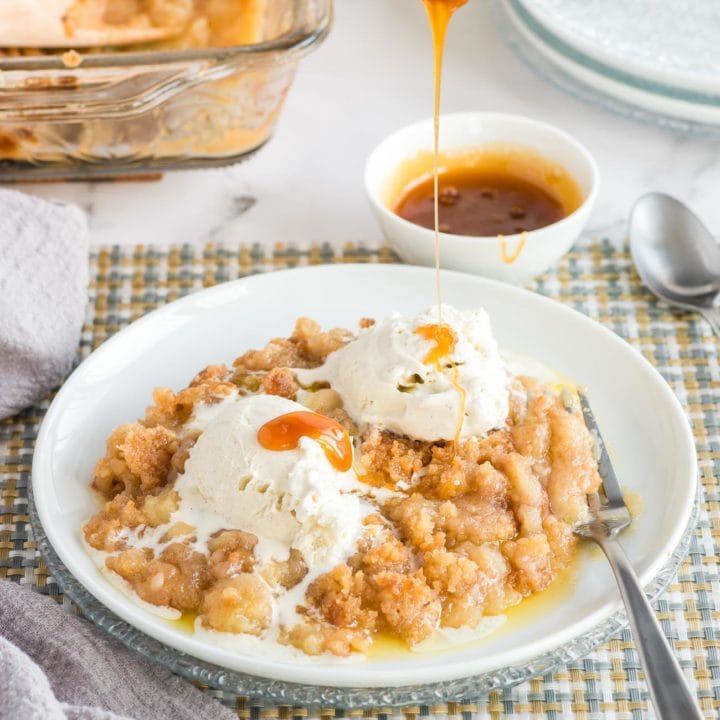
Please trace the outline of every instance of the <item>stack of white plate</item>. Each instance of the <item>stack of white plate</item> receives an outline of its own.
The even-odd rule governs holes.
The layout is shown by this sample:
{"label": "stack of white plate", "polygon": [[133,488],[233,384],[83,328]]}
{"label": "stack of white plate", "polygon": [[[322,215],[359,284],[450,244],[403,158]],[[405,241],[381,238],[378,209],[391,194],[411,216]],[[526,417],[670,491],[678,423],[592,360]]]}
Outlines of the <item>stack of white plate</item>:
{"label": "stack of white plate", "polygon": [[507,37],[515,49],[536,68],[576,94],[599,103],[608,108],[681,130],[718,133],[720,129],[720,2],[713,0],[635,0],[626,3],[615,0],[497,0],[496,5]]}

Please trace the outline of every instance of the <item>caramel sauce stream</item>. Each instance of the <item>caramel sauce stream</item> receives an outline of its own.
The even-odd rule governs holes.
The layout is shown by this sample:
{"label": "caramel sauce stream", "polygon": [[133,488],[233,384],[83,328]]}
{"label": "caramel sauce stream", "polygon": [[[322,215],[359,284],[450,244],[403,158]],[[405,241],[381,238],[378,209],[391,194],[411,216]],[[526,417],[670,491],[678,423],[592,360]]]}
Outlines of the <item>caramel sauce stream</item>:
{"label": "caramel sauce stream", "polygon": [[436,289],[438,312],[438,323],[442,324],[442,310],[440,268],[439,215],[439,134],[443,60],[446,36],[449,23],[456,9],[466,3],[468,0],[423,0],[429,18],[433,40],[434,76],[434,102],[433,117],[434,139],[433,177],[434,191],[434,218]]}
{"label": "caramel sauce stream", "polygon": [[308,437],[316,441],[322,448],[330,464],[339,471],[344,472],[352,467],[352,445],[348,434],[344,427],[331,418],[308,411],[296,411],[273,418],[260,427],[257,433],[257,441],[263,448],[274,451],[281,451],[297,449],[301,437]]}
{"label": "caramel sauce stream", "polygon": [[[429,324],[418,327],[415,332],[427,340],[433,342],[434,346],[430,349],[423,360],[425,364],[434,366],[438,372],[442,372],[444,359],[454,352],[457,340],[455,333],[448,324]],[[466,408],[467,390],[459,383],[459,369],[457,363],[453,363],[451,383],[458,393],[460,401],[454,439],[454,446],[458,444],[462,430]]]}
{"label": "caramel sauce stream", "polygon": [[[455,10],[465,4],[468,0],[423,0],[430,23],[433,41],[434,74],[433,141],[433,183],[435,270],[438,324],[421,326],[416,331],[426,339],[436,343],[424,360],[425,363],[434,365],[438,371],[442,371],[442,359],[454,351],[456,338],[452,328],[442,322],[442,302],[440,268],[439,211],[439,164],[440,150],[439,145],[442,75],[445,41],[448,27]],[[453,369],[452,383],[461,398],[454,441],[456,447],[463,427],[467,392],[459,382],[459,369],[455,363]]]}

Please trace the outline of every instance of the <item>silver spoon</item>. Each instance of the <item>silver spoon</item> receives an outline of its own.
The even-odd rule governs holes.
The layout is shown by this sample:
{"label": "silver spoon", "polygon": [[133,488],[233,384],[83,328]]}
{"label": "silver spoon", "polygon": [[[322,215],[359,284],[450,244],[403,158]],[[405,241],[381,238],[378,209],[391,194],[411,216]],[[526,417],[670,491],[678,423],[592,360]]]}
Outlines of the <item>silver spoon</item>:
{"label": "silver spoon", "polygon": [[629,233],[632,258],[639,274],[646,286],[659,298],[668,304],[688,310],[699,311],[709,323],[716,335],[720,338],[720,310],[716,303],[720,289],[720,248],[707,228],[685,204],[673,197],[662,193],[650,193],[641,197],[635,204],[631,212],[629,224]]}

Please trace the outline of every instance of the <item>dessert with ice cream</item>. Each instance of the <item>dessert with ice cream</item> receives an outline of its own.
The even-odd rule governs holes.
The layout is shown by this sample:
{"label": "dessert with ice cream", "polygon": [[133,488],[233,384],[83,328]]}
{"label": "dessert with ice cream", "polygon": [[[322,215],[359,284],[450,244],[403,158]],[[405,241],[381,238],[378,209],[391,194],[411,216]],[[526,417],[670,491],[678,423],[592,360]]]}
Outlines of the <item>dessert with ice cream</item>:
{"label": "dessert with ice cream", "polygon": [[[487,313],[481,309],[460,312],[446,305],[443,309],[443,321],[455,337],[448,337],[447,352],[443,354],[438,343],[428,339],[427,334],[437,327],[437,309],[431,309],[412,318],[394,314],[360,333],[356,339],[330,355],[321,367],[297,373],[301,383],[324,379],[341,396],[344,408],[356,422],[377,427],[419,440],[435,441],[455,438],[459,415],[463,416],[459,437],[482,436],[504,424],[508,414],[508,376],[492,333]],[[437,361],[426,362],[430,352],[437,353]]]}
{"label": "dessert with ice cream", "polygon": [[340,470],[328,459],[327,452],[317,440],[307,436],[300,437],[295,448],[277,451],[264,447],[258,428],[267,428],[272,420],[308,412],[302,405],[279,395],[258,394],[244,397],[236,396],[212,407],[206,422],[196,422],[201,432],[174,487],[182,501],[177,516],[203,533],[202,539],[206,544],[212,534],[229,525],[254,534],[259,538],[254,550],[256,558],[287,557],[289,552],[296,550],[310,567],[332,567],[352,552],[362,532],[364,516],[375,509],[360,498],[362,487],[351,469]]}
{"label": "dessert with ice cream", "polygon": [[486,312],[442,306],[411,317],[396,315],[377,321],[363,320],[357,335],[342,329],[324,331],[313,321],[301,317],[291,337],[271,340],[264,349],[247,351],[230,366],[208,366],[181,392],[158,388],[142,420],[118,427],[108,439],[106,455],[97,463],[92,487],[102,496],[103,508],[82,527],[88,549],[109,577],[147,607],[170,618],[186,616],[204,638],[246,649],[249,643],[297,655],[362,658],[379,636],[392,636],[415,648],[445,629],[465,629],[476,633],[525,597],[545,590],[571,561],[577,548],[571,525],[587,514],[586,496],[600,485],[593,444],[571,393],[509,369],[498,348]]}

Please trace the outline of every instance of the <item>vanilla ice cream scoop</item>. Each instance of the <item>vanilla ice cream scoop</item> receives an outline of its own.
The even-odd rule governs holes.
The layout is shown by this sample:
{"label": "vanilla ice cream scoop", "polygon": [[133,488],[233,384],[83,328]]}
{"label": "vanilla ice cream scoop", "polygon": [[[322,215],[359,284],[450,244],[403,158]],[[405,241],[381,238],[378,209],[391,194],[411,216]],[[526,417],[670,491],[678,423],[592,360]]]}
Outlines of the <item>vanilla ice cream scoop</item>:
{"label": "vanilla ice cream scoop", "polygon": [[442,321],[451,331],[452,341],[445,352],[427,331],[438,325],[437,307],[413,317],[395,314],[360,332],[357,339],[329,355],[323,367],[296,371],[298,379],[304,384],[326,380],[341,397],[345,409],[357,423],[374,425],[412,438],[429,441],[454,439],[460,427],[459,437],[481,436],[505,423],[508,412],[508,375],[492,332],[488,314],[482,309],[460,311],[445,304],[442,309]]}
{"label": "vanilla ice cream scoop", "polygon": [[325,448],[309,437],[300,437],[296,448],[277,451],[267,449],[258,442],[258,430],[267,422],[289,413],[308,412],[307,408],[285,398],[265,394],[245,397],[230,397],[219,407],[214,407],[175,484],[180,497],[180,507],[173,520],[181,519],[206,533],[222,529],[238,529],[256,534],[259,539],[257,551],[286,556],[291,547],[299,550],[310,568],[328,568],[340,562],[352,552],[363,527],[362,520],[369,510],[364,501],[353,493],[360,485],[353,471],[341,472],[331,464]]}

